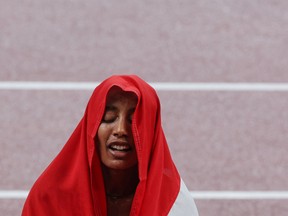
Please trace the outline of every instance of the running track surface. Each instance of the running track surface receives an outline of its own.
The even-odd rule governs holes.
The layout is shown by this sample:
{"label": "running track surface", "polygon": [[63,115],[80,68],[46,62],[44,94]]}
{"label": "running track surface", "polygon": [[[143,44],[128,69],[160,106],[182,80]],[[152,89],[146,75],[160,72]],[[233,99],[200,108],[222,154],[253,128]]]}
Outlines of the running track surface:
{"label": "running track surface", "polygon": [[[239,1],[218,1],[212,2],[207,0],[185,1],[129,1],[125,2],[65,0],[61,1],[35,0],[20,1],[12,0],[0,0],[0,81],[50,81],[99,82],[111,74],[136,73],[148,82],[238,83],[288,83],[287,14],[288,4],[287,0]],[[161,100],[163,125],[174,160],[190,191],[201,192],[207,191],[284,192],[288,190],[287,171],[288,165],[287,148],[288,132],[287,91],[237,91],[157,90]],[[0,89],[0,140],[0,190],[29,190],[36,179],[61,149],[71,134],[83,113],[92,90],[33,90],[15,89]],[[231,199],[195,198],[201,216],[240,216],[244,215],[285,216],[288,211],[288,199],[272,198]],[[0,215],[11,216],[20,215],[24,199],[0,198]]]}

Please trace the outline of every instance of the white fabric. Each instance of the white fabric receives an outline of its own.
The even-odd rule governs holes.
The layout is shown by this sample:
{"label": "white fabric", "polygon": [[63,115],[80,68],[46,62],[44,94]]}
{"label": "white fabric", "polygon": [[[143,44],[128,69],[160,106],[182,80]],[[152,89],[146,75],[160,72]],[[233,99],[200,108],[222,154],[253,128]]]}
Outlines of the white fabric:
{"label": "white fabric", "polygon": [[198,216],[198,211],[194,201],[191,195],[182,179],[181,178],[181,183],[180,190],[175,202],[172,207],[168,215],[171,216]]}

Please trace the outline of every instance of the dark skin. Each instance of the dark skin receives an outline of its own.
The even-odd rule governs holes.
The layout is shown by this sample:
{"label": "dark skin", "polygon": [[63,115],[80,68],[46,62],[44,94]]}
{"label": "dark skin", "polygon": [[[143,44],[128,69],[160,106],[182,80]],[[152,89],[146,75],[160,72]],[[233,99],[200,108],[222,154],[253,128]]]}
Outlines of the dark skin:
{"label": "dark skin", "polygon": [[137,166],[130,168],[126,170],[113,170],[106,167],[102,165],[102,169],[105,185],[106,196],[107,212],[107,216],[129,216],[131,208],[134,195],[139,181],[138,176],[138,170]]}
{"label": "dark skin", "polygon": [[139,181],[138,174],[138,162],[136,150],[132,132],[132,121],[137,102],[137,98],[135,94],[130,92],[125,92],[117,87],[113,87],[109,92],[107,98],[105,110],[100,126],[99,126],[97,135],[98,141],[98,150],[102,165],[101,165],[104,181],[106,195],[107,211],[107,216],[129,216],[135,192]]}

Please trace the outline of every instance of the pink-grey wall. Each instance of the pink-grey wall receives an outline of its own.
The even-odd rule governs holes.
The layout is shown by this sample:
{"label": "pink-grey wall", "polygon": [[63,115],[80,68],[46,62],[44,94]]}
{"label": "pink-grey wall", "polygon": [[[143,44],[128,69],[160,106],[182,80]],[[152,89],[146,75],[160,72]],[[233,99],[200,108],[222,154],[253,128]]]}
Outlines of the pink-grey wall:
{"label": "pink-grey wall", "polygon": [[249,82],[253,81],[278,82],[287,81],[288,31],[287,33],[288,18],[287,14],[288,4],[286,0],[252,0],[232,1],[222,0],[218,1],[198,0],[194,1],[186,0],[173,1],[165,0],[141,1],[131,1],[53,0],[0,0],[0,46],[1,50],[0,59],[1,73],[0,80],[67,80],[80,81],[101,80],[111,73],[136,73],[149,81],[219,81],[236,82],[240,81]]}
{"label": "pink-grey wall", "polygon": [[[100,81],[112,74],[135,73],[150,82],[242,82],[247,83],[288,82],[288,0],[248,0],[236,1],[180,0],[176,1],[162,0],[147,1],[53,0],[0,0],[0,81]],[[288,165],[287,149],[288,129],[288,92],[214,91],[203,92],[193,91],[159,91],[163,114],[163,124],[173,157],[182,176],[191,191],[219,190],[246,191],[288,191],[287,173]],[[51,91],[11,90],[0,90],[0,190],[29,190],[35,180],[62,147],[79,120],[84,110],[91,91]],[[237,215],[285,216],[288,211],[288,200],[264,200],[196,200],[201,216],[222,215],[224,216]],[[23,204],[24,199],[0,199],[0,211],[5,215],[19,215]]]}

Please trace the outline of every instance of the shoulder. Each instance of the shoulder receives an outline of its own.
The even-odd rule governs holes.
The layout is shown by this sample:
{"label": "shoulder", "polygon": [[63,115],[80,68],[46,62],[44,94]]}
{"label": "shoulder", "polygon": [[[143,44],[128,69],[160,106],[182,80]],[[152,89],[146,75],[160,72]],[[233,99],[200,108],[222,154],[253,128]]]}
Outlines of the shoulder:
{"label": "shoulder", "polygon": [[183,180],[181,178],[180,190],[176,199],[169,213],[169,216],[198,216],[198,211],[193,198],[192,198],[191,194],[187,188]]}

